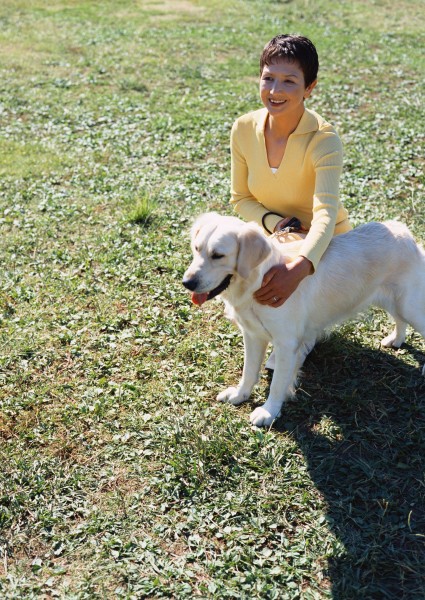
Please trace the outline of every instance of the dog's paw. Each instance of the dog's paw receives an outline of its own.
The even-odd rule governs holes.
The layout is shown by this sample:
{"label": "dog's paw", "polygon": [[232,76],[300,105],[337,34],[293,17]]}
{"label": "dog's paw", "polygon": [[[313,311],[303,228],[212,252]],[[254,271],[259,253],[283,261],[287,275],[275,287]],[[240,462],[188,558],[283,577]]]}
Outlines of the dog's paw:
{"label": "dog's paw", "polygon": [[259,427],[266,427],[272,425],[273,421],[279,416],[279,413],[273,414],[263,407],[258,407],[251,413],[250,417],[250,421],[252,425]]}
{"label": "dog's paw", "polygon": [[382,347],[398,349],[404,342],[404,336],[402,337],[397,337],[394,331],[391,334],[382,339],[380,343]]}
{"label": "dog's paw", "polygon": [[229,387],[218,395],[217,398],[218,401],[225,402],[230,404],[237,405],[249,399],[249,393],[243,393],[237,388],[233,387]]}

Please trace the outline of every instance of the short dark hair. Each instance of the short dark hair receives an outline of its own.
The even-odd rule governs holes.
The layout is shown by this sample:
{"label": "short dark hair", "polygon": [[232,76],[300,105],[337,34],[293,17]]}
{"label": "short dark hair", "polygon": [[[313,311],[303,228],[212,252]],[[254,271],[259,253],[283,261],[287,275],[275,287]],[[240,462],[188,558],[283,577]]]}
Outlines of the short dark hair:
{"label": "short dark hair", "polygon": [[315,46],[308,38],[299,35],[281,34],[276,36],[268,42],[264,48],[260,58],[260,76],[262,73],[265,65],[269,65],[280,59],[297,62],[303,72],[304,76],[305,86],[307,87],[316,80],[319,67],[318,55]]}

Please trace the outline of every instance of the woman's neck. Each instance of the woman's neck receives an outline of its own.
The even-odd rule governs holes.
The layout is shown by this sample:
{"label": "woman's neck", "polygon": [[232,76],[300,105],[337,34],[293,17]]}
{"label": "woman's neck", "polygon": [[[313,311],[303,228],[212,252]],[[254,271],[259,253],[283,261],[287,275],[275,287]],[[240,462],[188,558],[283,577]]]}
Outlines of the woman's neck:
{"label": "woman's neck", "polygon": [[267,118],[266,128],[271,135],[274,139],[287,139],[296,129],[304,113],[305,109],[303,108],[299,113],[292,115],[287,116],[282,115],[282,118],[277,117],[269,114]]}

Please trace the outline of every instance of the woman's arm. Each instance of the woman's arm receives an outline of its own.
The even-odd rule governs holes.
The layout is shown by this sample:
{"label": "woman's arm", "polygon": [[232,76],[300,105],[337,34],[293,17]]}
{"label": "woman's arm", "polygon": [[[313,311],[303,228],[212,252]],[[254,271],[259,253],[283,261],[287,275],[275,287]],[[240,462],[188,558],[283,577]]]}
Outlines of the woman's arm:
{"label": "woman's arm", "polygon": [[342,146],[338,136],[334,133],[323,134],[324,138],[318,140],[312,152],[313,163],[315,174],[315,186],[313,198],[312,221],[310,229],[300,249],[300,255],[310,260],[315,270],[321,257],[327,248],[334,234],[338,211],[340,207],[339,198],[339,184],[342,167]]}

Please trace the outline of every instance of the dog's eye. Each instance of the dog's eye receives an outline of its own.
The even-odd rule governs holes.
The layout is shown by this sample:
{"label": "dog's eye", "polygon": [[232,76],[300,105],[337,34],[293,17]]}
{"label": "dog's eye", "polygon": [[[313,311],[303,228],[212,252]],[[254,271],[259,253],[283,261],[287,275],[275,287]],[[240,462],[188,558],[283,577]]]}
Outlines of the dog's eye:
{"label": "dog's eye", "polygon": [[216,252],[213,252],[211,256],[211,257],[213,260],[217,260],[222,258],[225,256],[222,254],[220,254]]}

